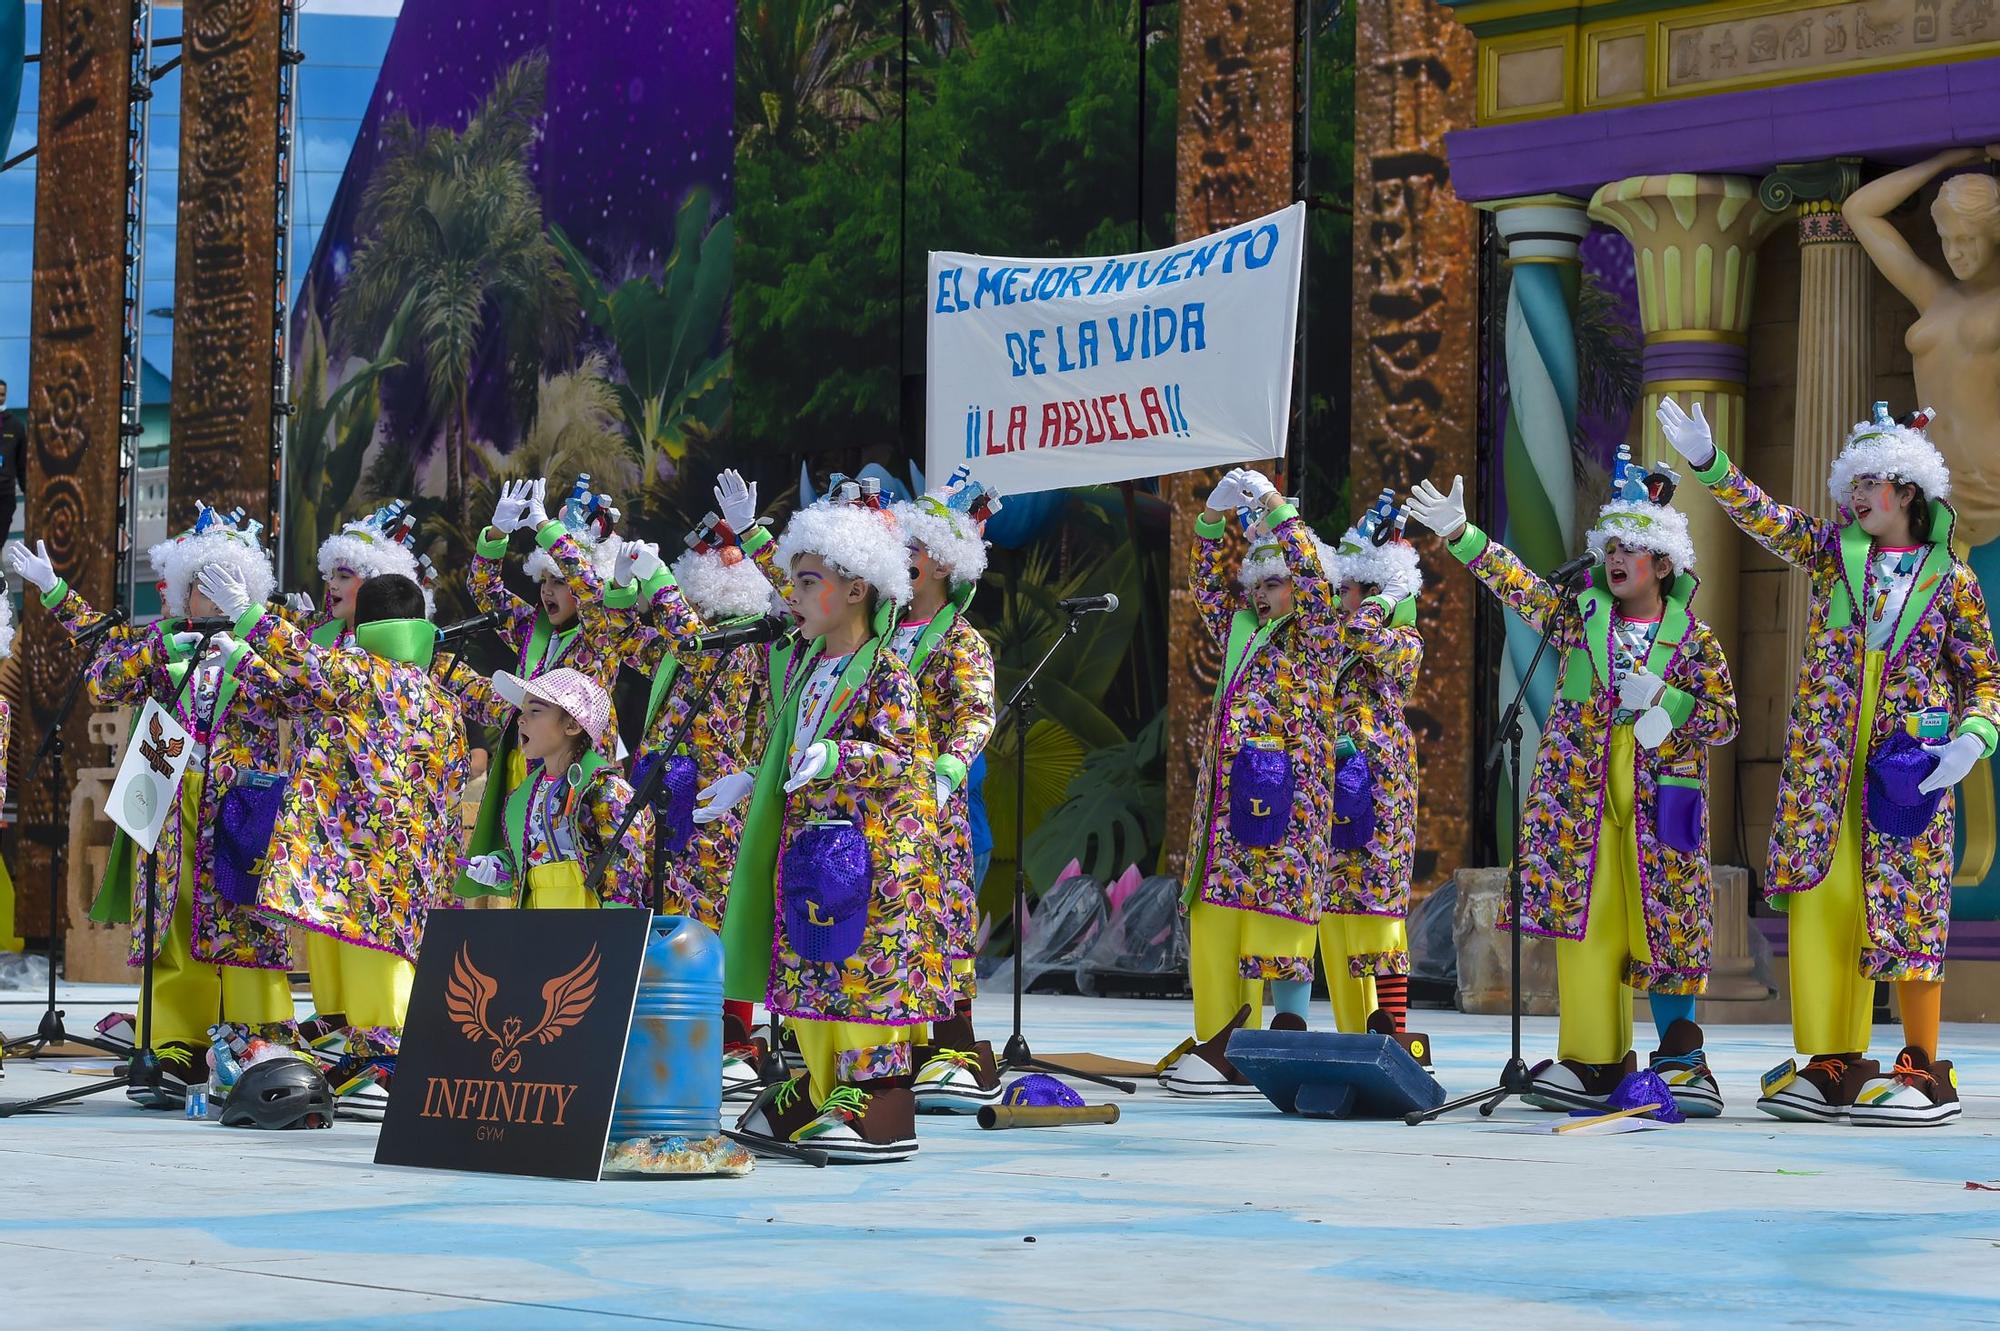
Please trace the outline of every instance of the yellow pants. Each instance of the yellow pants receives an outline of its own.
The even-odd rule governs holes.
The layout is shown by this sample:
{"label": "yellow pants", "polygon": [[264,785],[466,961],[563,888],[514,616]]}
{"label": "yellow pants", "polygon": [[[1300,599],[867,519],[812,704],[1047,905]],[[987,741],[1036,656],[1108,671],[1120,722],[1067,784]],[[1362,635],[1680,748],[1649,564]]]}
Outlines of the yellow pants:
{"label": "yellow pants", "polygon": [[[165,938],[158,941],[154,967],[151,1040],[156,1048],[171,1043],[208,1046],[208,1027],[224,1021],[251,1026],[281,1023],[294,1020],[294,1007],[287,972],[201,963],[191,953],[192,916],[190,891],[184,886],[178,897],[173,917]],[[146,999],[142,988],[139,1007],[140,1029],[144,1029]]]}
{"label": "yellow pants", "polygon": [[1384,916],[1329,914],[1319,920],[1320,969],[1333,1007],[1337,1032],[1358,1033],[1365,1031],[1367,1019],[1378,1007],[1375,976],[1352,977],[1348,961],[1351,956],[1407,949],[1407,927],[1404,919]]}
{"label": "yellow pants", "polygon": [[[400,1031],[405,1022],[415,970],[414,964],[390,952],[351,944],[321,934],[312,934],[308,948],[311,984],[315,1004],[323,1012],[341,1012],[350,1028],[383,1028]],[[341,1006],[331,1009],[324,1004],[327,997],[333,997]]]}
{"label": "yellow pants", "polygon": [[581,865],[574,861],[561,861],[532,866],[527,873],[527,889],[522,908],[533,910],[562,909],[594,909],[602,905],[596,894],[586,890]]}
{"label": "yellow pants", "polygon": [[810,1094],[815,1105],[821,1104],[839,1083],[839,1063],[842,1052],[871,1049],[889,1045],[914,1043],[918,1034],[916,1026],[888,1026],[797,1018],[785,1020],[785,1024],[794,1034],[808,1070]]}
{"label": "yellow pants", "polygon": [[1598,836],[1596,864],[1586,911],[1586,933],[1580,941],[1556,940],[1559,1016],[1558,1057],[1593,1064],[1618,1063],[1633,1046],[1633,993],[1624,983],[1628,960],[1651,960],[1639,887],[1636,830],[1634,826],[1636,740],[1631,725],[1613,726],[1607,758],[1607,790]]}
{"label": "yellow pants", "polygon": [[1240,962],[1245,956],[1310,956],[1314,945],[1314,925],[1272,915],[1210,904],[1197,898],[1190,908],[1190,972],[1197,1038],[1204,1041],[1217,1035],[1246,1003],[1252,1009],[1245,1029],[1261,1029],[1264,979],[1242,979]]}
{"label": "yellow pants", "polygon": [[1875,980],[1860,973],[1859,958],[1866,939],[1862,849],[1865,826],[1865,775],[1872,727],[1886,655],[1872,650],[1866,657],[1856,743],[1841,825],[1829,873],[1815,888],[1791,896],[1788,911],[1788,961],[1795,1049],[1800,1054],[1866,1053],[1872,1036]]}

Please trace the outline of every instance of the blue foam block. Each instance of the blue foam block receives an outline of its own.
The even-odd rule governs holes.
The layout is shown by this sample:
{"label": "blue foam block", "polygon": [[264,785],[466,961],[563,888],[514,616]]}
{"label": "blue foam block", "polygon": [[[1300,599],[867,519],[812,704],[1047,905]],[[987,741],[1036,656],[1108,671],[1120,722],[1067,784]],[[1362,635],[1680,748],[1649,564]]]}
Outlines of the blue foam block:
{"label": "blue foam block", "polygon": [[1384,1035],[1240,1030],[1231,1035],[1226,1056],[1281,1111],[1315,1117],[1395,1119],[1415,1111],[1433,1109],[1445,1099],[1443,1089],[1406,1050]]}

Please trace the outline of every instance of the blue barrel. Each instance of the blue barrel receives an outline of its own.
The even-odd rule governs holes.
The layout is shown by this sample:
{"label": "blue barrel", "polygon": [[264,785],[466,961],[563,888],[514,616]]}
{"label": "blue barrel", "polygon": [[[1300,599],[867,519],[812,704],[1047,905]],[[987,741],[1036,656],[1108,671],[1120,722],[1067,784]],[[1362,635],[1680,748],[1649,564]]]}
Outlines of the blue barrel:
{"label": "blue barrel", "polygon": [[718,1132],[720,1124],[722,1050],[723,948],[717,935],[695,919],[659,914],[652,919],[611,1127],[613,1140],[659,1133],[704,1137]]}

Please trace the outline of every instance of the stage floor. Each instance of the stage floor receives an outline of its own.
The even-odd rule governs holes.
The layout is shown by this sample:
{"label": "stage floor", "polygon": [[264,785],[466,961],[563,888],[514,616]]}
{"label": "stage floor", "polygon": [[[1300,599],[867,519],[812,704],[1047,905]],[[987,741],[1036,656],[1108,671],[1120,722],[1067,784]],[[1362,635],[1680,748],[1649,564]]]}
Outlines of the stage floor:
{"label": "stage floor", "polygon": [[[2000,1325],[2000,1193],[1966,1187],[2000,1180],[2000,1026],[1954,1025],[1943,1034],[1966,1095],[1965,1117],[1944,1130],[1896,1131],[1777,1124],[1752,1108],[1757,1075],[1790,1052],[1779,1027],[1715,1028],[1709,1053],[1732,1105],[1722,1120],[1630,1135],[1578,1139],[1508,1131],[1553,1120],[1523,1107],[1421,1127],[1288,1119],[1260,1100],[1191,1104],[1147,1085],[1122,1104],[1117,1125],[988,1134],[968,1119],[923,1119],[920,1155],[901,1165],[822,1170],[765,1162],[747,1179],[562,1183],[374,1167],[372,1125],[282,1135],[230,1130],[137,1110],[117,1096],[0,1123],[0,1274],[10,1326],[549,1328],[655,1324],[697,1327],[1397,1327]],[[1182,1034],[1186,1003],[1033,997],[1027,1009],[1037,1052],[1082,1050],[1151,1061]],[[1423,1011],[1448,1091],[1487,1085],[1505,1055],[1505,1020]],[[77,1084],[71,1073],[16,1060],[7,1063],[0,1098],[13,1099]],[[81,1030],[129,995],[93,988],[67,997],[70,1028]],[[0,1030],[31,1030],[41,1004],[15,991],[0,996]],[[981,1000],[981,1031],[1005,1036],[1006,1002]],[[1553,1020],[1529,1020],[1529,1060],[1552,1047]],[[1883,1027],[1874,1052],[1893,1057],[1898,1032]]]}

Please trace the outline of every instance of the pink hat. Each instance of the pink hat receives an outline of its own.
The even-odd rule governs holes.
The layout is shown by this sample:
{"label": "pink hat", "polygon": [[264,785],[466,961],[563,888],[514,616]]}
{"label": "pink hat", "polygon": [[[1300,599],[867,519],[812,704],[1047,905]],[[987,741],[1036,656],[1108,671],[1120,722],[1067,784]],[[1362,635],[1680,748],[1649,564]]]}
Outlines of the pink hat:
{"label": "pink hat", "polygon": [[595,747],[601,745],[610,717],[610,699],[608,693],[594,680],[573,668],[559,667],[528,681],[508,672],[498,672],[493,677],[494,690],[508,703],[520,709],[528,699],[537,699],[561,709],[581,726]]}

